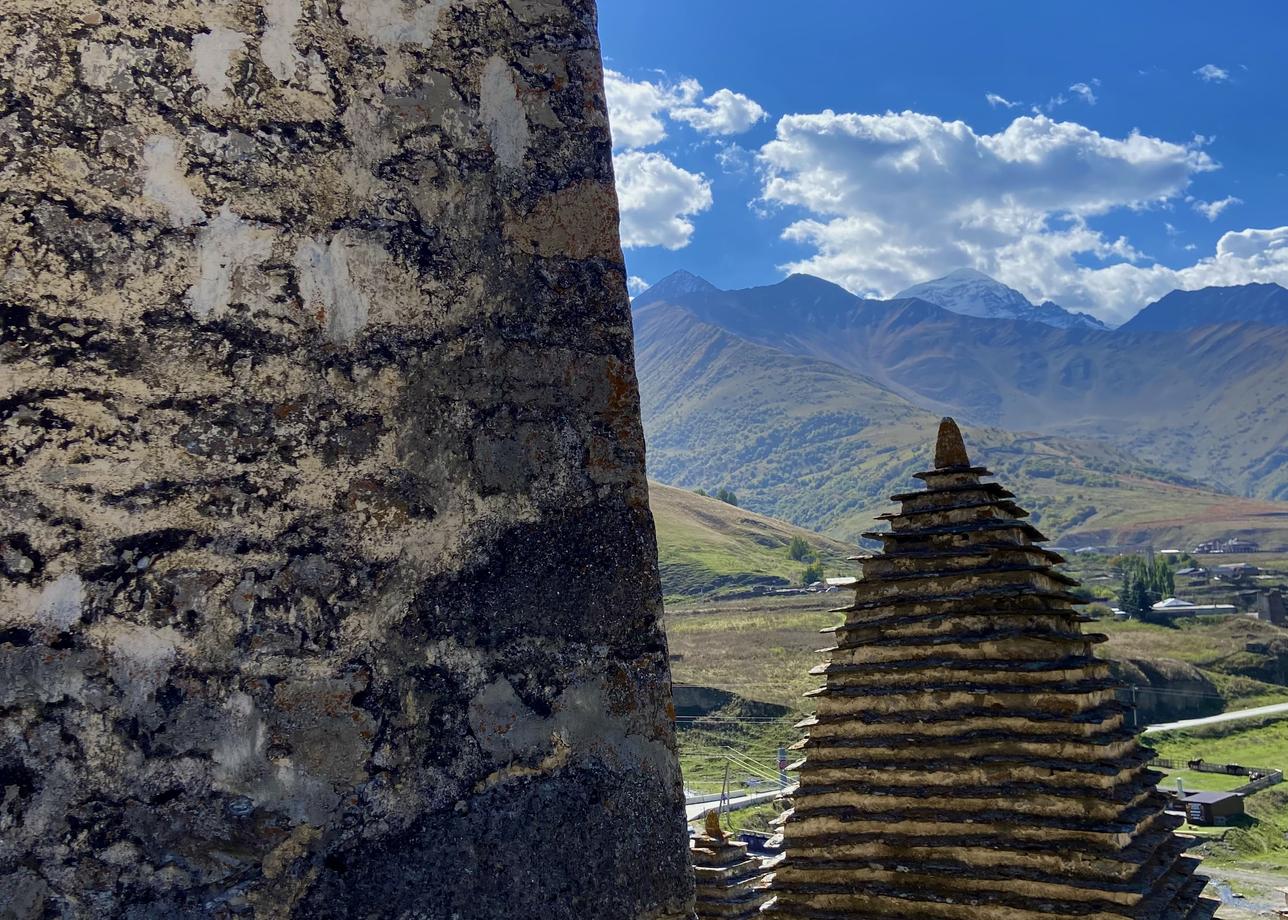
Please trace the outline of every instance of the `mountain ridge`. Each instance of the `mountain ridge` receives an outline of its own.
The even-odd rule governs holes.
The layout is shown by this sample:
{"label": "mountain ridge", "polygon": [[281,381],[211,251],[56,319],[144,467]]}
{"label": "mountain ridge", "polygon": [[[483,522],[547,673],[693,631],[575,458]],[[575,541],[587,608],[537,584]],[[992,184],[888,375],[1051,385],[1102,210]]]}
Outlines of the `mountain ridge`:
{"label": "mountain ridge", "polygon": [[677,270],[646,289],[633,299],[632,304],[633,308],[640,308],[658,300],[684,296],[695,293],[717,292],[721,290],[705,279],[685,270]]}
{"label": "mountain ridge", "polygon": [[[850,541],[872,528],[874,515],[885,509],[888,496],[905,488],[911,473],[928,467],[928,443],[941,414],[916,405],[875,380],[864,378],[835,363],[749,341],[702,319],[683,306],[659,302],[635,313],[638,370],[651,476],[684,489],[723,483],[759,512]],[[1098,440],[1018,433],[967,425],[973,455],[1032,497],[1034,522],[1051,536],[1077,545],[1198,538],[1213,527],[1250,536],[1288,535],[1288,507],[1218,495]]]}
{"label": "mountain ridge", "polygon": [[794,355],[824,360],[859,375],[924,409],[1006,429],[1100,440],[1219,490],[1261,498],[1288,498],[1288,387],[1282,369],[1288,350],[1288,327],[1237,321],[1172,331],[1068,329],[1023,320],[979,318],[956,313],[919,299],[886,301],[864,300],[827,281],[794,275],[774,285],[737,291],[696,292],[669,299],[704,321],[749,341]]}
{"label": "mountain ridge", "polygon": [[1175,290],[1145,307],[1119,328],[1126,332],[1164,332],[1226,324],[1232,321],[1231,308],[1238,314],[1233,321],[1281,326],[1288,325],[1288,290],[1275,283],[1251,283],[1246,285],[1216,286],[1195,290]]}

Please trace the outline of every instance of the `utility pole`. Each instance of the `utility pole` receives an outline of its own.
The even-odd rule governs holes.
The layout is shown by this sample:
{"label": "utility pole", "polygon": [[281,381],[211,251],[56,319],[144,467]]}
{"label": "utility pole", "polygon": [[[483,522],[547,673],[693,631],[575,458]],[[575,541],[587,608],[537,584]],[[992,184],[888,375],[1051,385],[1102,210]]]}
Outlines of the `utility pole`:
{"label": "utility pole", "polygon": [[730,795],[729,794],[730,762],[728,758],[726,758],[725,768],[719,810],[722,817],[727,813]]}

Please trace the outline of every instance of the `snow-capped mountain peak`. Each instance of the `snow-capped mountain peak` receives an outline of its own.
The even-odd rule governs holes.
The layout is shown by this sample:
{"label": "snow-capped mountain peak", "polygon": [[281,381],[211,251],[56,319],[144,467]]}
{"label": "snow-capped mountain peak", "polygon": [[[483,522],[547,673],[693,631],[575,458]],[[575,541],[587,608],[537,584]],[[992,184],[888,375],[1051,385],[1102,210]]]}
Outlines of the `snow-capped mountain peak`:
{"label": "snow-capped mountain peak", "polygon": [[719,289],[704,279],[685,270],[677,270],[651,286],[633,299],[633,307],[638,308],[657,301],[669,300],[696,293],[717,293]]}
{"label": "snow-capped mountain peak", "polygon": [[1019,319],[1064,328],[1089,328],[1103,330],[1107,328],[1103,323],[1088,314],[1071,312],[1049,301],[1036,306],[1018,291],[975,269],[960,268],[940,278],[913,286],[899,293],[897,298],[919,298],[956,313],[991,319]]}

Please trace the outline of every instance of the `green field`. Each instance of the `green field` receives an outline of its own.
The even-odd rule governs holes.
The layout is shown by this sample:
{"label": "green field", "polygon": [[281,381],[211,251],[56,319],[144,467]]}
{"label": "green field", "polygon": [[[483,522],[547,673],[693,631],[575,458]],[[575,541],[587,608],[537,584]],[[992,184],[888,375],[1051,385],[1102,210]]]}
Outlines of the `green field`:
{"label": "green field", "polygon": [[1184,790],[1187,794],[1197,792],[1222,792],[1235,790],[1248,782],[1248,777],[1223,774],[1215,774],[1183,769],[1179,770],[1161,770],[1167,778],[1158,785],[1170,791],[1177,789],[1177,780],[1182,781]]}
{"label": "green field", "polygon": [[[1236,615],[1225,617],[1202,617],[1179,620],[1175,626],[1155,625],[1134,620],[1118,621],[1106,619],[1087,625],[1087,632],[1104,632],[1110,639],[1097,650],[1104,657],[1120,659],[1144,658],[1153,659],[1168,658],[1190,663],[1204,669],[1229,674],[1237,674],[1250,666],[1255,668],[1256,662],[1249,658],[1246,648],[1249,643],[1288,640],[1288,630],[1262,622],[1250,616]],[[1264,682],[1253,681],[1230,689],[1243,698],[1270,691]]]}
{"label": "green field", "polygon": [[1198,728],[1155,733],[1148,736],[1148,744],[1157,750],[1160,757],[1176,760],[1188,760],[1200,757],[1212,763],[1235,763],[1250,766],[1288,769],[1288,716],[1219,724]]}
{"label": "green field", "polygon": [[[699,793],[720,792],[724,784],[727,764],[730,788],[736,790],[760,784],[761,788],[772,788],[776,772],[778,745],[789,746],[800,738],[800,730],[794,728],[795,717],[773,722],[743,722],[720,721],[718,716],[711,721],[695,726],[681,726],[677,736],[686,789]],[[789,751],[789,763],[799,758]]]}
{"label": "green field", "polygon": [[821,650],[831,644],[831,636],[820,631],[840,623],[843,616],[828,611],[847,602],[849,597],[843,591],[832,594],[722,602],[690,608],[668,609],[666,624],[675,682],[725,689],[751,699],[785,705],[803,712],[808,708],[802,695],[822,684],[820,677],[809,675],[809,670],[825,661]]}

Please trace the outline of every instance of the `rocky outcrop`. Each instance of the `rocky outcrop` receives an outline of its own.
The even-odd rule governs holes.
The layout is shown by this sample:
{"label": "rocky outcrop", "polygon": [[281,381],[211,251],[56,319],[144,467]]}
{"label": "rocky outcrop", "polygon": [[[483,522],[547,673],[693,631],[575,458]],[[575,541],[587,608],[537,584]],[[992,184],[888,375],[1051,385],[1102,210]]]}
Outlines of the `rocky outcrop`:
{"label": "rocky outcrop", "polygon": [[1121,696],[1134,701],[1133,726],[1143,727],[1151,724],[1215,715],[1223,710],[1223,700],[1217,687],[1208,676],[1192,664],[1174,659],[1127,659],[1119,661],[1110,661],[1110,673],[1127,685]]}
{"label": "rocky outcrop", "polygon": [[1038,545],[1043,539],[1008,492],[971,463],[955,423],[946,419],[940,428],[933,471],[919,474],[927,489],[895,496],[903,509],[886,517],[891,529],[868,536],[883,543],[884,553],[860,561],[864,572],[827,664],[816,670],[827,682],[816,694],[817,715],[807,721],[799,784],[784,822],[785,859],[772,878],[767,916],[795,920],[1175,920],[1209,917],[1214,906],[1198,899],[1205,882],[1173,831],[1183,822],[1164,813],[1165,800],[1115,691],[1120,686],[1091,648],[1106,637],[1082,633],[1071,579],[1052,568],[1062,558]]}
{"label": "rocky outcrop", "polygon": [[673,686],[673,704],[678,718],[699,719],[710,716],[729,718],[765,720],[783,718],[792,714],[793,710],[785,706],[745,698],[729,691],[711,687],[678,684]]}
{"label": "rocky outcrop", "polygon": [[21,917],[654,918],[687,914],[692,892],[669,707],[670,693],[604,97],[593,0],[384,0],[380,2],[0,0],[0,365],[0,915]]}

